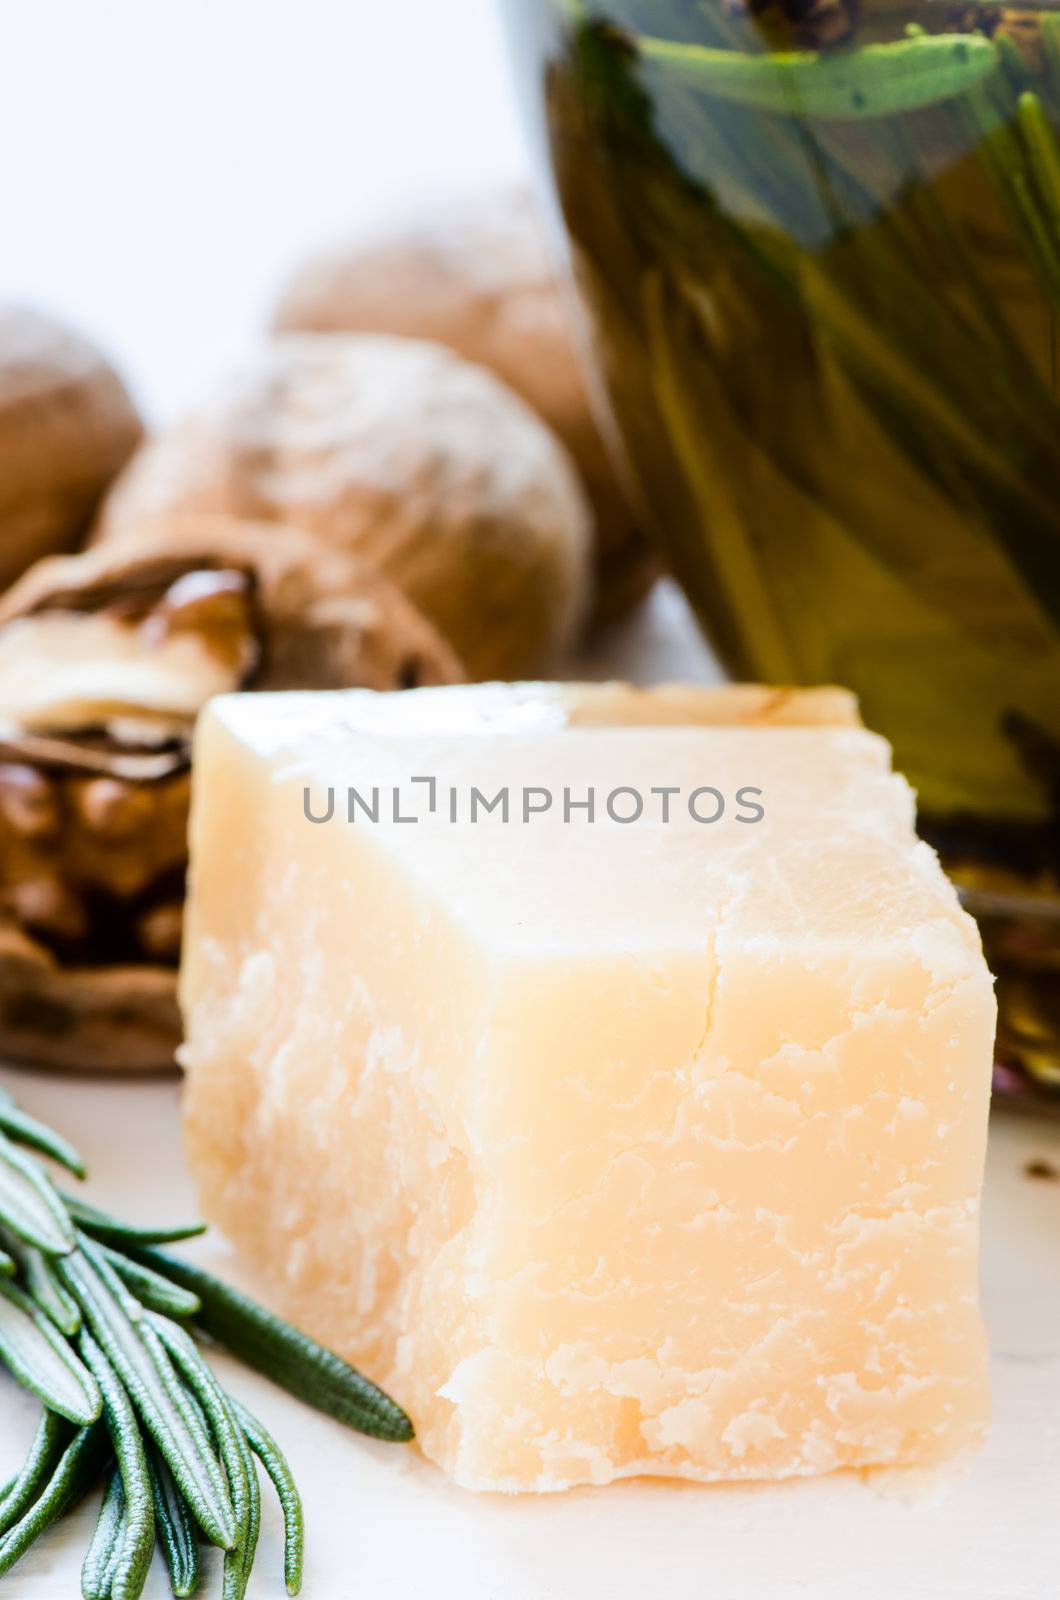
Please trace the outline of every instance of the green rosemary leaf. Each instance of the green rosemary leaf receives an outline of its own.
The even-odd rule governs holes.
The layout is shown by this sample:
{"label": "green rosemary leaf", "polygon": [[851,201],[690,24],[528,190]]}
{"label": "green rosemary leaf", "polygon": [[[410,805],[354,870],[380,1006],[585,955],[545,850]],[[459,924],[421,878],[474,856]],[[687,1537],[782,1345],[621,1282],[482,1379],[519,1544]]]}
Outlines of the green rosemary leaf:
{"label": "green rosemary leaf", "polygon": [[114,1467],[107,1483],[92,1539],[82,1565],[81,1578],[82,1600],[110,1600],[112,1583],[125,1537],[125,1498],[120,1470]]}
{"label": "green rosemary leaf", "polygon": [[227,1549],[236,1539],[235,1515],[219,1465],[190,1422],[177,1376],[163,1354],[149,1347],[138,1326],[143,1311],[95,1248],[85,1239],[78,1250],[60,1262],[62,1278],[79,1304],[88,1325],[127,1390],[147,1428],[155,1440],[191,1510],[209,1540]]}
{"label": "green rosemary leaf", "polygon": [[304,1557],[304,1516],[301,1497],[286,1459],[276,1442],[260,1422],[237,1399],[232,1398],[230,1403],[251,1449],[261,1461],[276,1491],[283,1515],[285,1534],[285,1579],[288,1595],[295,1596],[300,1592]]}
{"label": "green rosemary leaf", "polygon": [[[222,1389],[190,1334],[171,1317],[193,1317],[200,1330],[317,1407],[379,1438],[405,1439],[413,1434],[406,1414],[353,1368],[235,1290],[155,1246],[199,1233],[201,1228],[135,1229],[73,1198],[63,1203],[40,1168],[0,1131],[0,1234],[9,1249],[0,1253],[0,1360],[47,1404],[21,1472],[0,1491],[0,1575],[13,1565],[43,1531],[108,1468],[109,1437],[118,1467],[109,1479],[81,1578],[85,1600],[138,1600],[145,1583],[157,1531],[175,1596],[192,1596],[199,1583],[200,1563],[193,1517],[207,1537],[224,1549],[224,1600],[244,1600],[259,1538],[261,1507],[257,1455],[275,1486],[285,1521],[285,1581],[292,1596],[301,1586],[304,1535],[301,1501],[287,1462],[267,1431]],[[57,1147],[46,1129],[35,1132],[35,1147],[51,1155]],[[77,1338],[84,1363],[70,1345]]]}
{"label": "green rosemary leaf", "polygon": [[184,1330],[163,1316],[148,1312],[145,1322],[162,1343],[205,1417],[218,1450],[227,1478],[237,1525],[237,1540],[225,1557],[224,1600],[240,1600],[250,1568],[246,1564],[247,1541],[252,1521],[255,1484],[249,1482],[254,1470],[248,1476],[246,1455],[241,1442],[241,1432],[235,1420],[227,1397],[194,1343]]}
{"label": "green rosemary leaf", "polygon": [[220,1487],[222,1504],[232,1512],[231,1531],[233,1543],[224,1548],[232,1548],[239,1538],[239,1511],[231,1495],[226,1491],[227,1475],[223,1461],[219,1464],[209,1423],[193,1391],[185,1385],[174,1368],[166,1349],[151,1321],[156,1314],[147,1313],[138,1325],[140,1335],[149,1356],[157,1369],[167,1375],[170,1395],[194,1440],[211,1476]]}
{"label": "green rosemary leaf", "polygon": [[80,1429],[63,1451],[42,1494],[0,1541],[0,1576],[6,1573],[59,1516],[85,1494],[97,1475],[106,1447],[105,1430],[98,1425]]}
{"label": "green rosemary leaf", "polygon": [[106,1419],[121,1479],[124,1501],[120,1542],[109,1587],[109,1600],[138,1600],[145,1584],[154,1546],[154,1522],[153,1499],[140,1427],[130,1397],[100,1346],[87,1330],[81,1330],[80,1343],[83,1356],[97,1379],[103,1396]]}
{"label": "green rosemary leaf", "polygon": [[99,1241],[97,1247],[116,1273],[144,1306],[166,1316],[193,1317],[202,1307],[198,1296],[175,1284],[152,1269]]}
{"label": "green rosemary leaf", "polygon": [[237,1429],[238,1446],[247,1486],[247,1507],[241,1542],[235,1550],[226,1554],[223,1600],[244,1600],[256,1553],[260,1530],[261,1496],[256,1464],[241,1429]]}
{"label": "green rosemary leaf", "polygon": [[70,1424],[57,1413],[45,1408],[43,1412],[24,1464],[14,1479],[6,1486],[0,1502],[0,1535],[5,1534],[24,1514],[37,1498],[43,1484],[51,1474],[58,1459],[70,1438]]}
{"label": "green rosemary leaf", "polygon": [[149,1246],[135,1251],[134,1256],[198,1295],[203,1305],[195,1320],[196,1326],[246,1363],[306,1402],[366,1434],[390,1441],[406,1441],[414,1437],[411,1421],[399,1405],[350,1365],[262,1307],[247,1296],[166,1251]]}
{"label": "green rosemary leaf", "polygon": [[1060,233],[1060,153],[1056,135],[1037,95],[1029,91],[1021,95],[1018,104],[1018,117],[1019,127],[1024,139],[1029,164],[1049,228],[1055,239]]}
{"label": "green rosemary leaf", "polygon": [[0,1278],[0,1358],[21,1385],[37,1395],[49,1407],[76,1424],[87,1427],[100,1416],[102,1401],[97,1385],[64,1338],[39,1308],[13,1282]]}
{"label": "green rosemary leaf", "polygon": [[0,1132],[0,1221],[12,1232],[51,1255],[67,1254],[74,1246],[74,1229],[66,1210],[52,1186],[37,1164]]}
{"label": "green rosemary leaf", "polygon": [[70,1337],[76,1336],[81,1326],[80,1312],[56,1274],[50,1258],[33,1246],[20,1242],[11,1242],[23,1275],[24,1285],[30,1296],[60,1331]]}
{"label": "green rosemary leaf", "polygon": [[[1018,106],[1011,99],[1001,102],[978,85],[957,105],[970,141],[974,140],[977,157],[991,181],[1015,231],[1025,249],[1027,258],[1046,298],[1054,303],[1060,300],[1060,262],[1055,241],[1029,184],[1025,151],[1018,134]],[[1046,582],[1040,589],[1041,596],[1049,596],[1053,591]],[[1051,539],[1041,544],[1051,557]]]}
{"label": "green rosemary leaf", "polygon": [[998,57],[993,41],[979,34],[943,33],[863,46],[856,52],[798,52],[748,53],[643,37],[637,44],[643,58],[674,73],[704,94],[767,111],[816,117],[863,118],[914,110],[955,96],[996,68]]}
{"label": "green rosemary leaf", "polygon": [[239,1518],[237,1494],[243,1488],[239,1483],[241,1464],[237,1438],[238,1430],[224,1392],[194,1342],[183,1329],[164,1316],[149,1311],[145,1316],[148,1326],[161,1342],[184,1382],[190,1390],[213,1436],[228,1477],[237,1481],[232,1483],[233,1501]]}
{"label": "green rosemary leaf", "polygon": [[29,1147],[49,1157],[82,1180],[87,1175],[81,1157],[72,1145],[45,1125],[23,1112],[5,1091],[0,1090],[0,1128],[12,1141]]}
{"label": "green rosemary leaf", "polygon": [[118,1248],[129,1246],[146,1246],[180,1242],[202,1235],[206,1230],[206,1224],[200,1222],[170,1227],[140,1227],[125,1223],[76,1196],[62,1193],[60,1198],[70,1214],[85,1232],[100,1241]]}
{"label": "green rosemary leaf", "polygon": [[172,1592],[180,1600],[185,1600],[196,1592],[200,1579],[200,1558],[195,1532],[185,1504],[164,1461],[153,1444],[147,1446],[148,1465],[151,1479],[158,1539],[166,1560]]}

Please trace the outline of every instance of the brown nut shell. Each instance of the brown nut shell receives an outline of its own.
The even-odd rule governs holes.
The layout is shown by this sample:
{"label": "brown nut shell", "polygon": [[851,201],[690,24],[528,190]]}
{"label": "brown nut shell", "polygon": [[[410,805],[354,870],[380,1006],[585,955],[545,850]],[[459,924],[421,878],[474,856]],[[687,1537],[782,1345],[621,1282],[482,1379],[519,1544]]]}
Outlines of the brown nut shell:
{"label": "brown nut shell", "polygon": [[119,658],[129,684],[121,719],[90,727],[0,728],[0,1054],[42,1065],[101,1070],[151,1070],[171,1066],[179,1028],[174,996],[185,871],[191,719],[165,726],[162,743],[137,744],[137,730],[153,731],[137,714],[136,689],[146,676],[142,662],[174,636],[190,635],[223,664],[229,686],[292,688],[367,686],[379,689],[458,681],[462,671],[451,650],[399,592],[348,554],[298,530],[216,517],[167,517],[144,529],[135,548],[118,545],[39,562],[0,602],[0,627],[70,620],[76,644],[78,617],[107,615],[134,632],[141,653]]}
{"label": "brown nut shell", "polygon": [[114,486],[101,512],[94,543],[137,542],[152,518],[163,513],[218,513],[304,529],[391,581],[448,642],[473,678],[526,676],[546,670],[577,637],[589,595],[590,512],[573,463],[560,442],[524,402],[491,374],[435,344],[382,336],[305,335],[282,337],[263,347],[209,404],[144,447]]}
{"label": "brown nut shell", "polygon": [[82,336],[25,306],[0,306],[0,590],[42,556],[74,548],[81,540],[104,490],[132,454],[142,435],[141,421],[122,380],[99,351]]}
{"label": "brown nut shell", "polygon": [[338,243],[306,260],[294,273],[282,293],[273,324],[278,331],[381,333],[434,341],[487,368],[523,398],[564,441],[579,469],[595,514],[595,614],[602,619],[620,614],[648,590],[657,570],[633,510],[629,490],[620,482],[594,415],[568,309],[550,262],[537,212],[527,192],[516,190],[487,195],[377,238]]}
{"label": "brown nut shell", "polygon": [[192,573],[244,573],[251,582],[258,649],[257,663],[245,682],[251,687],[271,689],[365,687],[381,690],[463,681],[464,673],[455,653],[398,589],[352,554],[296,527],[247,521],[223,515],[162,514],[144,517],[118,537],[73,557],[40,563],[0,601],[0,622],[50,609],[75,611],[124,602],[153,608],[151,622],[163,616]]}
{"label": "brown nut shell", "polygon": [[144,1072],[172,1069],[181,1033],[174,968],[146,964],[94,969],[62,967],[44,948],[14,928],[0,924],[0,1057],[52,1068],[89,1071]]}

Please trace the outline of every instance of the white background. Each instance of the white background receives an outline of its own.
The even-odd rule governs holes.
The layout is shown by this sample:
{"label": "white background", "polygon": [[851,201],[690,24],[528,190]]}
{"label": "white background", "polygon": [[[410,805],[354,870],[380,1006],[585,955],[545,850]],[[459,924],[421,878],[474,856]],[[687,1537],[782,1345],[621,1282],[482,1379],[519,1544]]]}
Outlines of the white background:
{"label": "white background", "polygon": [[[305,247],[422,203],[521,175],[526,165],[492,0],[0,0],[0,298],[28,298],[77,320],[119,359],[153,420],[171,415],[193,400],[261,329],[281,278]],[[731,1491],[636,1483],[545,1500],[466,1496],[410,1451],[366,1444],[245,1374],[225,1372],[287,1447],[306,1493],[310,1537],[306,1600],[751,1600],[1044,1600],[1060,1595],[1060,1187],[1025,1177],[1029,1158],[1060,1160],[1060,1129],[998,1120],[992,1134],[985,1216],[984,1293],[992,1344],[997,1419],[988,1446],[966,1473],[927,1484],[880,1485],[847,1478]],[[94,1174],[91,1194],[137,1216],[177,1216],[194,1203],[179,1151],[174,1085],[75,1083],[41,1075],[3,1075],[22,1100],[82,1143]],[[663,590],[644,619],[601,647],[589,670],[709,677],[712,669],[673,593]],[[0,1600],[76,1600],[87,1511],[0,1584]],[[0,1436],[0,1479],[14,1466],[33,1426],[33,1407],[0,1378]],[[252,1596],[281,1596],[276,1514],[268,1512]],[[215,1240],[206,1255],[229,1275],[241,1269]],[[168,1593],[158,1569],[148,1593]]]}
{"label": "white background", "polygon": [[30,299],[76,320],[117,358],[153,417],[169,415],[192,401],[263,324],[285,271],[311,245],[440,197],[519,177],[526,162],[493,0],[0,0],[0,299]]}

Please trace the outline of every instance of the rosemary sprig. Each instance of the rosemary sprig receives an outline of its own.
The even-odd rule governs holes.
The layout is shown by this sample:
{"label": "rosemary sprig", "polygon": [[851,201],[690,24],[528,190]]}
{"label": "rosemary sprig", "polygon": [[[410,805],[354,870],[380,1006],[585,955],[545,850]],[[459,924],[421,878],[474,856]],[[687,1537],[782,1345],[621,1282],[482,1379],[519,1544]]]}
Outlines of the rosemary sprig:
{"label": "rosemary sprig", "polygon": [[200,1580],[199,1538],[224,1549],[223,1600],[243,1600],[256,1551],[260,1521],[259,1460],[277,1494],[285,1523],[285,1581],[292,1596],[300,1589],[304,1543],[303,1508],[289,1465],[267,1430],[217,1382],[193,1334],[219,1344],[302,1399],[364,1433],[394,1442],[412,1438],[412,1423],[396,1403],[349,1365],[239,1292],[159,1247],[200,1234],[203,1227],[138,1228],[56,1190],[35,1155],[45,1155],[81,1178],[85,1172],[76,1150],[0,1093],[0,1363],[44,1403],[40,1422],[22,1469],[0,1491],[0,1575],[8,1571],[47,1528],[94,1486],[103,1485],[102,1505],[82,1570],[83,1600],[138,1600],[158,1542],[175,1596],[192,1596]]}

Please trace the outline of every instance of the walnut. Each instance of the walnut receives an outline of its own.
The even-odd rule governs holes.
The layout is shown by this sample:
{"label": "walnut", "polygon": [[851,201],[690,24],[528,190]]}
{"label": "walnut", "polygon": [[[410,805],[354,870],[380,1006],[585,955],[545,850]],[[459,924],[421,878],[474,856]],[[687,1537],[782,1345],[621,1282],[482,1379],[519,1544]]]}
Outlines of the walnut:
{"label": "walnut", "polygon": [[[141,639],[134,676],[136,704],[144,711],[145,673],[164,657],[158,646],[190,634],[204,639],[215,670],[227,671],[245,685],[269,689],[367,687],[383,690],[460,681],[465,674],[455,653],[396,587],[352,555],[297,527],[250,522],[232,517],[170,514],[143,517],[133,537],[105,542],[79,556],[39,563],[0,603],[0,716],[4,716],[4,635],[13,623],[57,613],[92,613],[97,631],[100,611],[137,623]],[[250,638],[239,618],[245,602],[251,618]],[[190,652],[181,654],[185,685]]]}
{"label": "walnut", "polygon": [[168,966],[138,965],[84,968],[62,966],[47,949],[13,928],[0,924],[0,1043],[6,1056],[38,1065],[88,1070],[145,1071],[171,1065],[180,1030],[173,970]]}
{"label": "walnut", "polygon": [[398,586],[449,642],[473,677],[511,677],[543,671],[571,641],[583,617],[588,592],[589,512],[577,476],[562,445],[524,403],[489,374],[436,345],[396,338],[310,334],[280,338],[264,348],[211,404],[143,448],[108,495],[95,537],[97,544],[137,543],[149,519],[163,512],[222,513],[303,527],[323,537],[334,551],[355,554]]}
{"label": "walnut", "polygon": [[594,510],[596,616],[616,616],[645,594],[656,572],[627,491],[620,482],[596,422],[567,306],[551,266],[534,206],[524,191],[502,191],[441,211],[416,225],[367,241],[339,243],[304,262],[283,291],[274,321],[278,331],[382,333],[435,341],[494,372],[550,425],[572,453]]}
{"label": "walnut", "polygon": [[196,713],[210,694],[241,688],[372,686],[378,688],[453,681],[461,675],[453,654],[402,596],[351,557],[298,530],[209,518],[176,517],[147,530],[135,552],[106,548],[40,562],[0,601],[0,1053],[59,1066],[170,1066],[179,1036],[174,993],[185,875],[192,730]]}
{"label": "walnut", "polygon": [[26,307],[0,307],[0,590],[12,582],[40,556],[74,549],[84,535],[102,493],[135,449],[142,432],[139,417],[120,378],[100,353],[81,336]]}

